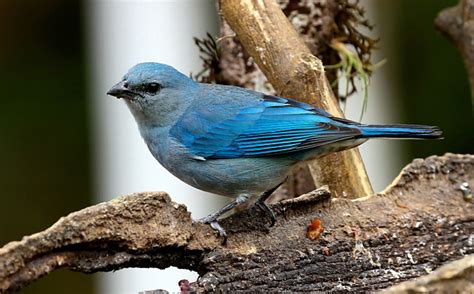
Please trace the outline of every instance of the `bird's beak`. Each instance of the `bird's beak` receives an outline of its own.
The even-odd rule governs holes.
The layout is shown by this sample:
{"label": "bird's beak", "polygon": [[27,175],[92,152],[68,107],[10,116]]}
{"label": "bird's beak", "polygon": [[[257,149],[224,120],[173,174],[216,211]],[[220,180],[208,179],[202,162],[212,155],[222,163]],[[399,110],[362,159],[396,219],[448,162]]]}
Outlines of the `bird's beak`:
{"label": "bird's beak", "polygon": [[107,93],[107,95],[109,95],[113,96],[117,98],[124,98],[128,99],[132,98],[137,94],[128,88],[128,84],[127,81],[121,81],[113,86]]}

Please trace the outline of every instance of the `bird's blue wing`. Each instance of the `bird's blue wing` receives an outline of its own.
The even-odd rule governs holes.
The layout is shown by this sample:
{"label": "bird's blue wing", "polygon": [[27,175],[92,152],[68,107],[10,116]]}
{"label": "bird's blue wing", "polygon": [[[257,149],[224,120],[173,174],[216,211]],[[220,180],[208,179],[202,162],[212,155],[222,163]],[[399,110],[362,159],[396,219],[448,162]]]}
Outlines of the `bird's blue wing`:
{"label": "bird's blue wing", "polygon": [[333,120],[330,114],[320,109],[314,108],[304,103],[299,102],[279,97],[269,96],[263,96],[261,100],[250,105],[240,106],[236,108],[223,105],[209,105],[192,109],[183,115],[172,129],[171,134],[189,149],[196,156],[206,158],[226,158],[255,157],[285,154],[305,150],[332,143],[353,138],[361,134],[357,127],[352,127],[343,122]]}

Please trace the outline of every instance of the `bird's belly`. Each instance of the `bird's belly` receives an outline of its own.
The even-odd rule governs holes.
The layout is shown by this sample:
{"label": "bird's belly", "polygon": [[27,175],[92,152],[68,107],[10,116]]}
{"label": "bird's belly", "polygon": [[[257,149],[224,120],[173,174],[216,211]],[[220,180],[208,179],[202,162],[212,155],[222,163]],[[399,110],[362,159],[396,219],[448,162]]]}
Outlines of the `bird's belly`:
{"label": "bird's belly", "polygon": [[266,158],[240,158],[236,159],[211,159],[203,161],[189,159],[185,161],[170,162],[164,166],[177,177],[188,184],[201,190],[229,197],[236,197],[242,194],[257,195],[272,188],[282,182],[292,167],[293,162],[286,159]]}
{"label": "bird's belly", "polygon": [[354,147],[366,141],[366,139],[350,140],[295,153],[284,156],[262,157],[252,157],[229,159],[212,159],[202,160],[194,158],[184,146],[172,140],[155,145],[151,144],[148,145],[151,152],[158,161],[170,172],[184,182],[198,189],[209,192],[230,197],[236,197],[242,194],[257,195],[276,186],[281,183],[296,164],[322,156],[329,153]]}
{"label": "bird's belly", "polygon": [[228,197],[236,197],[242,194],[257,195],[276,186],[281,183],[294,166],[296,162],[294,158],[286,157],[273,157],[222,159],[211,159],[197,158],[191,154],[187,148],[178,142],[168,136],[159,138],[163,140],[146,140],[149,149],[153,155],[160,163],[164,167],[175,176],[184,182],[198,189]]}

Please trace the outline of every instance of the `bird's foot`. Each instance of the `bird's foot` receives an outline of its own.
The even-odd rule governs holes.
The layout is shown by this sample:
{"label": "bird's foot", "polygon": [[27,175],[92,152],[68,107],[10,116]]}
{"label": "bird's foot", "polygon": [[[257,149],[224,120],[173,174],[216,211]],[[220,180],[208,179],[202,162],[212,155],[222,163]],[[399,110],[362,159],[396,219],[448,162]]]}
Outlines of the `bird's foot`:
{"label": "bird's foot", "polygon": [[261,194],[255,203],[270,219],[270,227],[274,226],[276,222],[276,217],[274,212],[265,202],[272,193],[276,190],[283,184],[286,179],[271,189],[268,190]]}
{"label": "bird's foot", "polygon": [[218,216],[215,215],[217,214],[212,214],[202,218],[195,221],[198,223],[209,224],[212,229],[218,233],[220,237],[223,237],[222,245],[224,245],[227,241],[227,234],[223,227],[219,224],[217,220]]}
{"label": "bird's foot", "polygon": [[226,244],[227,240],[227,234],[223,227],[216,221],[214,221],[208,224],[212,227],[211,228],[218,232],[221,237],[223,237],[222,245]]}
{"label": "bird's foot", "polygon": [[197,221],[197,222],[209,224],[214,230],[218,232],[220,236],[224,238],[223,243],[224,244],[226,243],[227,239],[227,234],[226,232],[218,222],[217,220],[220,216],[236,207],[236,206],[245,202],[248,200],[249,195],[245,194],[243,194],[238,196],[235,200],[227,204],[216,212],[198,220]]}
{"label": "bird's foot", "polygon": [[257,201],[256,204],[270,219],[270,227],[272,227],[275,225],[276,221],[276,217],[274,212],[265,202],[261,201]]}

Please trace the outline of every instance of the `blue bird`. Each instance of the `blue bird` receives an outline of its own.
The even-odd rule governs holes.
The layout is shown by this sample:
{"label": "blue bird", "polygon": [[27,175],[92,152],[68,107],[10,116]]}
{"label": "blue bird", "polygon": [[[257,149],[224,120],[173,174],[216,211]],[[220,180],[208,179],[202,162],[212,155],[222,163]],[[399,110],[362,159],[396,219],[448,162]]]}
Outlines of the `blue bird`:
{"label": "blue bird", "polygon": [[225,232],[217,221],[221,215],[253,197],[258,196],[256,204],[270,216],[272,226],[276,220],[273,211],[264,203],[267,198],[284,180],[289,172],[297,165],[330,153],[355,147],[372,138],[403,138],[434,139],[441,138],[442,132],[438,127],[419,125],[368,125],[333,116],[325,111],[291,99],[267,95],[240,87],[197,83],[170,66],[158,63],[142,63],[131,68],[121,81],[112,87],[107,94],[124,99],[137,122],[140,133],[154,157],[171,173],[188,184],[205,191],[234,198],[236,199],[216,212],[202,219],[225,237]]}

